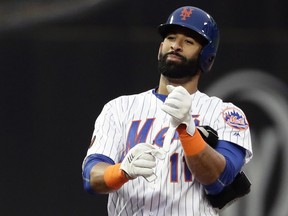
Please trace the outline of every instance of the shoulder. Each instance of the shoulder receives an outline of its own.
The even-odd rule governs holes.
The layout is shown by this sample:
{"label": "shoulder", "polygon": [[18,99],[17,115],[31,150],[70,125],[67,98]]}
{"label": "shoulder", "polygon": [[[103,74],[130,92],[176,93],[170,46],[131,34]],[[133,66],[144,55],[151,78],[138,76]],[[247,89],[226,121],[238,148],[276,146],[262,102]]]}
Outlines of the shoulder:
{"label": "shoulder", "polygon": [[135,94],[127,95],[122,95],[111,100],[107,103],[106,102],[105,106],[117,108],[121,107],[125,109],[126,106],[126,108],[131,106],[136,103],[140,103],[138,102],[141,101],[145,100],[145,98],[148,98],[154,96],[152,92],[152,90],[147,90],[147,91]]}
{"label": "shoulder", "polygon": [[220,107],[223,106],[224,102],[219,98],[215,96],[209,96],[206,94],[202,92],[198,91],[196,92],[192,95],[193,99],[193,103],[197,103],[199,105],[204,106],[202,105],[216,106]]}
{"label": "shoulder", "polygon": [[215,113],[217,113],[217,122],[220,123],[223,127],[226,131],[229,127],[232,131],[232,132],[239,131],[243,131],[241,132],[247,131],[248,128],[249,130],[249,124],[246,116],[243,110],[232,102],[223,101],[223,100],[215,96],[207,96],[205,93],[203,97],[205,102],[208,103],[213,103],[217,106],[212,106],[214,110]]}
{"label": "shoulder", "polygon": [[125,101],[129,102],[130,101],[136,100],[140,100],[146,97],[152,96],[153,95],[152,90],[147,90],[147,91],[135,94],[125,95],[120,96],[112,100],[112,102]]}
{"label": "shoulder", "polygon": [[224,103],[222,109],[222,115],[224,122],[232,128],[236,129],[237,130],[245,130],[249,128],[249,124],[246,116],[243,110],[237,106],[232,103]]}
{"label": "shoulder", "polygon": [[238,110],[242,112],[244,112],[238,106],[233,103],[228,101],[224,101],[220,98],[216,96],[210,96],[202,92],[198,91],[194,94],[194,98],[193,101],[198,101],[198,103],[203,104],[214,104],[216,105],[223,111],[231,109]]}

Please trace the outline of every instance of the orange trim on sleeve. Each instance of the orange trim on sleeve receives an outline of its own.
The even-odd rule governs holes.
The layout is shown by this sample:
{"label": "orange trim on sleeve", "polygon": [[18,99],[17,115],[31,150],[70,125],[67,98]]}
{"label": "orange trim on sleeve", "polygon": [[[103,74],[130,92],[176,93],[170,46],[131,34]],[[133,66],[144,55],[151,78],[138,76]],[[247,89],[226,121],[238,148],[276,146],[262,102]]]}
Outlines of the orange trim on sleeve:
{"label": "orange trim on sleeve", "polygon": [[106,185],[110,188],[116,190],[118,189],[129,180],[126,176],[124,172],[120,168],[120,163],[113,165],[107,167],[104,172],[104,180]]}
{"label": "orange trim on sleeve", "polygon": [[183,149],[186,156],[190,156],[195,155],[199,153],[205,149],[206,143],[203,139],[201,135],[197,129],[195,131],[194,135],[192,136],[187,133],[186,129],[186,125],[182,124],[177,128],[177,131],[179,135],[180,140],[182,144]]}

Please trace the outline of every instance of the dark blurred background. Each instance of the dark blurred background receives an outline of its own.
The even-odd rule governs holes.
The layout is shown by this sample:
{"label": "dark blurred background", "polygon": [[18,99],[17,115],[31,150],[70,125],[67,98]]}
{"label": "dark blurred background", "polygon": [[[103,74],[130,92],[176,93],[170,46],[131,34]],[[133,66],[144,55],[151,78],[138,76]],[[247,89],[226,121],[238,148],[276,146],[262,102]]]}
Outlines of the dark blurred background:
{"label": "dark blurred background", "polygon": [[[238,105],[244,110],[249,120],[253,134],[255,159],[246,167],[255,188],[248,197],[231,209],[229,215],[256,216],[288,216],[288,211],[280,191],[287,190],[282,187],[287,177],[287,162],[283,152],[287,152],[287,140],[284,135],[288,122],[282,124],[278,122],[287,119],[287,88],[288,13],[285,0],[249,1],[229,1],[197,0],[193,1],[173,0],[105,0],[100,1],[94,0],[44,0],[40,1],[32,0],[1,0],[0,5],[0,64],[1,68],[0,89],[1,98],[0,111],[1,175],[1,194],[0,215],[63,215],[71,216],[106,215],[106,195],[90,196],[82,189],[81,166],[87,150],[93,130],[94,122],[106,102],[120,95],[137,93],[154,87],[158,85],[157,54],[161,39],[157,32],[157,26],[165,21],[170,13],[179,6],[190,5],[199,7],[210,13],[215,19],[220,29],[221,35],[219,51],[212,71],[203,77],[200,87],[200,91],[210,90],[211,94],[224,97]],[[235,85],[240,85],[230,94],[226,94]],[[274,166],[263,166],[262,160],[269,164]],[[245,207],[246,211],[240,210],[240,205]]]}

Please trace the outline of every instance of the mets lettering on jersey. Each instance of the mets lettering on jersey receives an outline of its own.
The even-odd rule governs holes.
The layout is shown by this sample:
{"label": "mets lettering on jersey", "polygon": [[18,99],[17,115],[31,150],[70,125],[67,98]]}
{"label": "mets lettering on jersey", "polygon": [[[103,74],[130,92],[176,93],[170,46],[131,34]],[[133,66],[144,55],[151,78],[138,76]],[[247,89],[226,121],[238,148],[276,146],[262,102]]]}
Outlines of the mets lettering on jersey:
{"label": "mets lettering on jersey", "polygon": [[[158,160],[155,172],[158,178],[153,182],[148,182],[143,178],[137,178],[126,183],[118,191],[109,194],[108,205],[108,211],[109,215],[125,215],[129,216],[134,215],[192,215],[213,216],[218,215],[217,210],[213,209],[205,197],[203,187],[194,179],[186,165],[182,148],[176,132],[172,140],[169,151],[164,160]],[[169,125],[170,116],[161,110],[162,101],[156,96],[154,90],[150,90],[140,94],[127,96],[122,96],[113,100],[106,104],[96,121],[93,137],[97,134],[94,142],[88,151],[87,156],[94,153],[106,155],[117,163],[121,162],[128,150],[139,143],[143,142],[162,147],[164,138]],[[241,146],[247,150],[246,163],[251,159],[252,154],[249,125],[243,112],[237,107],[231,103],[225,103],[217,97],[210,97],[198,91],[191,95],[192,99],[192,109],[194,120],[197,125],[208,125],[218,132],[219,139],[229,141]]]}

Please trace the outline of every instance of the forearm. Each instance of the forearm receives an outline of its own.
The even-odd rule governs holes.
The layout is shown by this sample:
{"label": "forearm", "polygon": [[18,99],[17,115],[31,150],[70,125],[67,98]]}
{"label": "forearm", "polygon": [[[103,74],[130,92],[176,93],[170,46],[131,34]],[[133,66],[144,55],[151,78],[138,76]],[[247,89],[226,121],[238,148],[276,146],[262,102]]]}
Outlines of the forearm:
{"label": "forearm", "polygon": [[199,153],[195,155],[189,156],[185,155],[186,162],[188,167],[191,172],[195,177],[201,184],[206,185],[210,184],[216,181],[224,170],[226,163],[224,156],[223,156],[207,144],[206,144],[205,148]]}
{"label": "forearm", "polygon": [[182,124],[178,128],[177,130],[179,134],[180,139],[185,155],[187,165],[191,172],[200,183],[204,185],[210,184],[216,181],[223,171],[225,167],[226,163],[225,157],[216,151],[205,142],[196,128],[196,130],[193,136],[189,135],[186,131],[186,126]]}
{"label": "forearm", "polygon": [[104,173],[105,169],[109,166],[111,166],[111,164],[106,163],[102,162],[98,162],[91,170],[90,175],[90,185],[93,190],[98,193],[108,193],[112,191],[114,191],[106,185],[104,179]]}
{"label": "forearm", "polygon": [[128,179],[127,175],[123,171],[119,169],[119,164],[112,165],[107,163],[102,162],[98,162],[91,170],[90,175],[90,185],[93,190],[98,193],[107,193],[112,192],[120,188],[122,185],[128,181]]}

